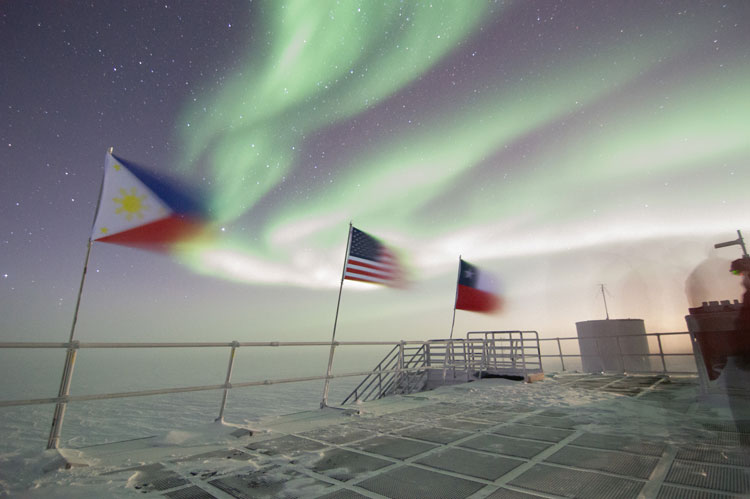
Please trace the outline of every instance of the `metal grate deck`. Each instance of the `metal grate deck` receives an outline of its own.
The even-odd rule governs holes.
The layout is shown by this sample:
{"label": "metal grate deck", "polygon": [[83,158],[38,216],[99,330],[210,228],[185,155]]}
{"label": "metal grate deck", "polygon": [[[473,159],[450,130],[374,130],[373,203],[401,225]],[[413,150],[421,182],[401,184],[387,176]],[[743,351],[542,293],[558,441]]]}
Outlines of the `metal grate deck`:
{"label": "metal grate deck", "polygon": [[735,499],[737,496],[709,491],[705,491],[667,485],[662,486],[656,499]]}
{"label": "metal grate deck", "polygon": [[525,461],[519,459],[500,456],[493,456],[456,448],[449,447],[427,456],[416,461],[417,463],[439,469],[493,481],[499,478],[524,463]]}
{"label": "metal grate deck", "polygon": [[443,499],[458,499],[465,498],[483,488],[484,484],[410,466],[403,466],[368,479],[357,484],[360,487],[393,499],[409,499],[420,498]]}
{"label": "metal grate deck", "polygon": [[163,495],[171,499],[216,499],[216,497],[208,492],[199,487],[195,485],[186,488],[180,489],[173,491],[164,493]]}
{"label": "metal grate deck", "polygon": [[361,450],[397,459],[406,459],[417,455],[437,447],[437,445],[430,443],[408,440],[390,436],[378,436],[351,446]]}
{"label": "metal grate deck", "polygon": [[510,485],[535,491],[567,497],[573,497],[583,499],[631,499],[636,497],[643,486],[643,482],[600,474],[593,472],[572,470],[539,464],[533,467],[509,483]]}
{"label": "metal grate deck", "polygon": [[661,456],[666,446],[663,442],[648,441],[636,436],[627,436],[591,433],[584,433],[572,441],[571,445],[596,448],[598,449],[615,450],[655,456]]}
{"label": "metal grate deck", "polygon": [[688,462],[676,460],[673,464],[665,480],[670,483],[728,492],[746,494],[750,493],[750,469],[742,469],[702,463]]}
{"label": "metal grate deck", "polygon": [[516,424],[510,424],[491,431],[496,434],[516,437],[555,443],[560,441],[574,433],[574,431],[562,429]]}
{"label": "metal grate deck", "polygon": [[575,467],[601,471],[643,479],[649,478],[659,459],[655,457],[637,455],[612,451],[590,449],[568,446],[561,449],[545,460],[547,462]]}
{"label": "metal grate deck", "polygon": [[542,451],[550,447],[550,444],[541,442],[506,437],[488,434],[477,437],[461,443],[460,446],[466,448],[473,449],[516,457],[530,458],[538,454]]}

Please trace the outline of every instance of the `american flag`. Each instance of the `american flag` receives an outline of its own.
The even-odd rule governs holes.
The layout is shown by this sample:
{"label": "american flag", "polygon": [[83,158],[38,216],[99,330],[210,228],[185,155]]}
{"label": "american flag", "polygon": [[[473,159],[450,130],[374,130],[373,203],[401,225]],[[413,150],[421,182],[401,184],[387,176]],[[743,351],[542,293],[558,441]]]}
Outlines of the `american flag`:
{"label": "american flag", "polygon": [[357,229],[352,227],[351,242],[344,275],[344,279],[382,284],[393,286],[401,286],[403,282],[403,274],[402,269],[395,254],[377,239]]}

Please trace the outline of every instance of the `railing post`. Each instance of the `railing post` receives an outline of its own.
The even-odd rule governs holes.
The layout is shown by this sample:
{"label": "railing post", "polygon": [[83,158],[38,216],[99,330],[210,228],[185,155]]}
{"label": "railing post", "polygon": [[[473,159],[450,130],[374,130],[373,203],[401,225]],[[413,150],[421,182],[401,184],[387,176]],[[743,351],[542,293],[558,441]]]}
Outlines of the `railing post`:
{"label": "railing post", "polygon": [[564,358],[562,352],[560,338],[558,337],[556,338],[559,352],[559,356],[562,368],[562,371],[565,372]]}
{"label": "railing post", "polygon": [[231,386],[230,382],[235,358],[236,350],[239,346],[239,342],[233,340],[230,354],[225,382],[225,386],[222,398],[219,415],[215,421],[219,422],[223,422],[225,408],[229,390]]}
{"label": "railing post", "polygon": [[666,373],[667,371],[665,360],[665,356],[663,351],[661,339],[661,335],[658,333],[656,333],[658,343],[659,347],[659,351],[663,369],[663,373]]}
{"label": "railing post", "polygon": [[[59,390],[58,397],[62,398],[68,396],[70,392],[70,388],[79,342],[75,341],[70,343],[67,352],[63,373]],[[64,400],[56,403],[50,433],[48,440],[47,449],[56,449],[59,445],[59,441],[67,404]]]}
{"label": "railing post", "polygon": [[398,359],[397,370],[398,382],[396,383],[396,387],[401,386],[403,378],[404,358],[404,353],[405,343],[402,339],[399,345],[399,354]]}
{"label": "railing post", "polygon": [[524,380],[528,382],[529,380],[527,372],[527,369],[525,355],[525,347],[524,343],[523,332],[520,332],[520,339],[519,339],[521,347],[521,352],[522,362],[523,368]]}
{"label": "railing post", "polygon": [[332,340],[331,345],[329,356],[329,360],[326,373],[326,378],[325,380],[323,397],[320,405],[321,409],[327,407],[328,398],[330,382],[332,371],[333,361],[334,357],[335,349],[338,343]]}

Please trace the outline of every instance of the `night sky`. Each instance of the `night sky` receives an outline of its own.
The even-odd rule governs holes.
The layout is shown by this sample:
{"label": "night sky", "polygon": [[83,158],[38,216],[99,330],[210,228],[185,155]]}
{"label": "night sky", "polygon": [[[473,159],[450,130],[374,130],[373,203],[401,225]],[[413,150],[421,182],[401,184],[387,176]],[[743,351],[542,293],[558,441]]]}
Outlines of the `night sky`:
{"label": "night sky", "polygon": [[166,255],[99,243],[93,245],[76,338],[85,341],[330,340],[349,223],[402,250],[413,279],[406,290],[345,282],[337,340],[445,338],[450,327],[459,255],[502,279],[506,308],[497,316],[457,312],[456,336],[471,330],[535,329],[545,336],[573,336],[576,321],[605,318],[599,284],[606,284],[610,316],[644,318],[648,331],[683,331],[687,307],[708,299],[738,299],[740,280],[728,273],[728,262],[740,255],[738,247],[713,250],[713,243],[735,239],[737,228],[750,233],[750,1],[470,1],[396,2],[310,0],[306,2],[174,2],[170,1],[2,2],[0,12],[0,341],[67,341],[108,147],[124,158],[179,179],[207,193],[216,237]]}

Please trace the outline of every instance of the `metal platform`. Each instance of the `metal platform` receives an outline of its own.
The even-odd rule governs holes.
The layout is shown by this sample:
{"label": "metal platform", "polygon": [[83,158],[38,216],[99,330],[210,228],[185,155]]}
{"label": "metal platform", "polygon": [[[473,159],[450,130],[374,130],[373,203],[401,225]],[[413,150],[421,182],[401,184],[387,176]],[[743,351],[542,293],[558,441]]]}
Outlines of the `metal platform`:
{"label": "metal platform", "polygon": [[[99,462],[96,474],[121,483],[123,492],[175,498],[249,498],[282,497],[369,498],[552,498],[575,497],[597,499],[741,498],[750,496],[750,448],[746,444],[750,429],[746,420],[734,420],[729,412],[701,402],[695,378],[677,383],[666,377],[568,375],[530,384],[491,379],[360,404],[360,414],[330,408],[269,420],[267,426],[254,429],[254,435],[235,431],[231,445],[150,449],[114,444],[79,450],[93,462]],[[91,477],[93,468],[69,471]],[[135,467],[118,464],[117,459],[124,463],[135,461],[145,463]],[[613,393],[611,387],[628,389]],[[659,406],[658,400],[673,402]]]}

